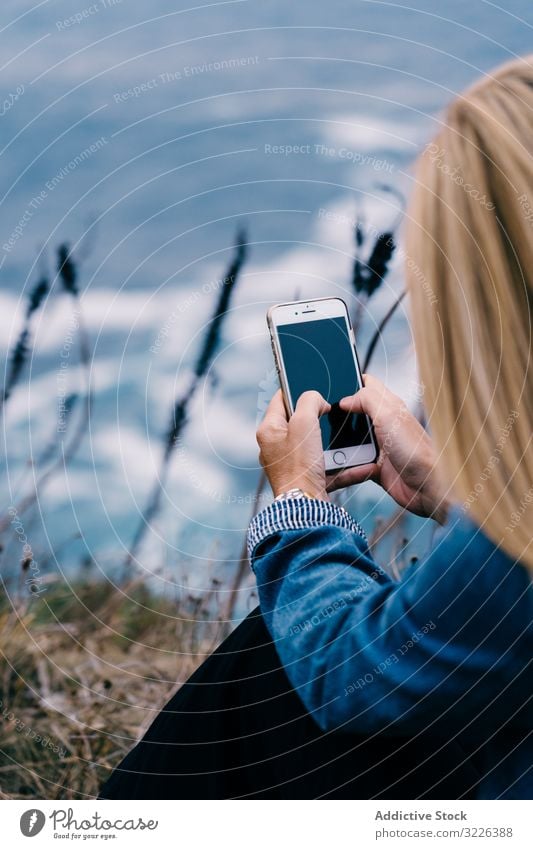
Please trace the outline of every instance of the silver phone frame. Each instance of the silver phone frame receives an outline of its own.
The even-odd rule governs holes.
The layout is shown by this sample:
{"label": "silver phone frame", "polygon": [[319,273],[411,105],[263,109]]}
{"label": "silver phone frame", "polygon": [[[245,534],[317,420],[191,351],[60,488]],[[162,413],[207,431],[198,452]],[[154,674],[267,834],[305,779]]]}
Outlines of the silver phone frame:
{"label": "silver phone frame", "polygon": [[[356,350],[355,339],[346,302],[340,297],[334,296],[294,301],[276,304],[270,307],[267,313],[267,323],[270,335],[272,348],[286,409],[289,416],[294,412],[290,394],[277,331],[279,325],[291,323],[304,323],[325,318],[341,317],[345,319],[351,344],[355,369],[360,385],[364,384]],[[378,456],[378,448],[370,419],[369,426],[371,441],[362,445],[332,450],[324,450],[324,456],[326,472],[332,472],[347,468],[364,465],[375,462]],[[293,307],[312,307],[317,304],[321,306],[331,305],[331,310],[323,310],[313,319],[302,318],[306,311],[297,310]],[[287,314],[287,321],[276,321],[276,313],[281,310]],[[339,456],[344,454],[344,459]],[[336,454],[338,459],[333,459]]]}

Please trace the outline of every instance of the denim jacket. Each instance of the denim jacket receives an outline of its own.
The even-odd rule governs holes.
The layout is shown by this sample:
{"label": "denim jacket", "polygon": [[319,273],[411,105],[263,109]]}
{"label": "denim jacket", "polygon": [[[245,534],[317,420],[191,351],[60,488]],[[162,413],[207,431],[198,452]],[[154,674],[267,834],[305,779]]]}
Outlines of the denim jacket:
{"label": "denim jacket", "polygon": [[274,502],[254,517],[248,530],[248,550],[257,581],[261,610],[287,674],[305,706],[322,730],[412,737],[423,731],[459,741],[480,774],[478,798],[533,798],[533,588],[528,571],[492,543],[455,505],[451,510],[446,524],[438,529],[430,553],[407,569],[399,582],[392,579],[372,558],[364,531],[345,510],[328,501],[300,498]]}

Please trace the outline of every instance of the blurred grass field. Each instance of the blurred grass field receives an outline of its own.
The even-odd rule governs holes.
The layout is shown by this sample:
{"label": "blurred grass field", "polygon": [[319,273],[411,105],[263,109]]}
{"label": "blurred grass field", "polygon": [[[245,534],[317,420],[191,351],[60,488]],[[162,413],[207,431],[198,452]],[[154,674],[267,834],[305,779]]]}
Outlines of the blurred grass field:
{"label": "blurred grass field", "polygon": [[147,727],[172,694],[214,648],[223,636],[216,621],[209,622],[201,600],[190,595],[178,604],[152,595],[145,585],[132,581],[116,588],[102,582],[81,582],[67,584],[59,580],[49,583],[37,597],[21,599],[0,595],[0,720],[1,724],[0,799],[75,799],[96,797],[103,782]]}

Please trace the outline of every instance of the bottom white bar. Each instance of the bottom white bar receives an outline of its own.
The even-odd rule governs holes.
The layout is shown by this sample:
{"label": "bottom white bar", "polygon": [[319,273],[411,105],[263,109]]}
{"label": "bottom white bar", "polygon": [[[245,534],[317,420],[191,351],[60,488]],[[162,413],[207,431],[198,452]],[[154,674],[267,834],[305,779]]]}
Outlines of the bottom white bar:
{"label": "bottom white bar", "polygon": [[55,802],[37,800],[34,806],[24,801],[1,801],[2,846],[28,846],[30,840],[35,837],[34,847],[60,846],[67,842],[88,845],[181,847],[217,847],[229,845],[233,849],[315,849],[384,847],[420,847],[469,847],[480,846],[525,849],[533,846],[530,821],[531,803],[515,801],[459,802],[363,801],[256,801],[137,801],[133,802],[89,801]]}

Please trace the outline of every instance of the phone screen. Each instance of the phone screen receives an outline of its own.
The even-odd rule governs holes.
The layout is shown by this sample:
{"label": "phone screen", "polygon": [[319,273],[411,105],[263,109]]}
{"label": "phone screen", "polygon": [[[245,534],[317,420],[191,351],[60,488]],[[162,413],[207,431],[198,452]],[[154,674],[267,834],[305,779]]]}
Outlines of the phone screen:
{"label": "phone screen", "polygon": [[278,325],[277,332],[293,408],[302,393],[308,390],[317,390],[332,405],[329,413],[322,416],[320,422],[324,450],[340,449],[370,443],[371,438],[367,416],[347,413],[340,408],[338,402],[343,397],[354,393],[361,387],[354,362],[353,349],[346,320],[342,316],[302,322]]}

